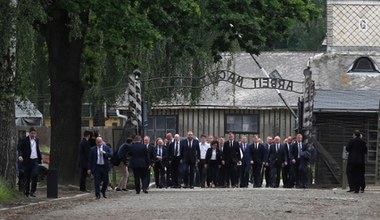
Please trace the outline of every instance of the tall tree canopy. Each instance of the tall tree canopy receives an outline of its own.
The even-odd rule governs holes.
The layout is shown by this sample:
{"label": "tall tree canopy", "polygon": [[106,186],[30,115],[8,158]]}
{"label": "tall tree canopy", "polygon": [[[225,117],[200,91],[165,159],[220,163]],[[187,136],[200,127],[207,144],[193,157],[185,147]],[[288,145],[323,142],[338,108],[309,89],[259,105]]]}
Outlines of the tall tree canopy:
{"label": "tall tree canopy", "polygon": [[[205,74],[207,68],[219,61],[221,52],[241,50],[257,54],[262,50],[271,46],[288,35],[289,26],[296,20],[304,22],[316,15],[318,11],[308,0],[235,0],[231,1],[219,0],[141,0],[115,1],[93,0],[24,0],[18,2],[19,19],[30,24],[46,41],[38,43],[38,37],[34,36],[34,46],[46,48],[50,95],[51,137],[51,168],[58,168],[60,183],[72,183],[76,164],[71,159],[76,157],[81,125],[81,107],[84,96],[100,103],[107,101],[112,102],[118,92],[125,88],[126,76],[136,67],[142,69],[145,79],[168,76],[171,80],[147,82],[146,96],[151,103],[180,94],[196,100],[200,93],[198,78]],[[183,78],[182,84],[175,83]],[[44,63],[43,55],[39,62]]]}

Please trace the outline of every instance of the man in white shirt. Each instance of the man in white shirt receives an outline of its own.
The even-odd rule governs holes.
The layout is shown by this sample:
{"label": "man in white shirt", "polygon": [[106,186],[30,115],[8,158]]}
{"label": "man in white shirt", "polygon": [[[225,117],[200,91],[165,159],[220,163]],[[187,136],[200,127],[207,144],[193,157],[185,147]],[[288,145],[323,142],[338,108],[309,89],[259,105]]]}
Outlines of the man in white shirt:
{"label": "man in white shirt", "polygon": [[[22,141],[18,147],[18,160],[21,162],[24,169],[24,185],[25,187],[24,192],[25,196],[35,197],[36,188],[38,179],[39,167],[39,163],[40,165],[42,159],[39,147],[39,140],[36,138],[37,132],[35,128],[31,127],[29,130],[29,136]],[[31,180],[31,185],[29,184]]]}
{"label": "man in white shirt", "polygon": [[206,161],[206,155],[207,151],[210,147],[210,144],[205,141],[207,141],[207,137],[205,135],[201,135],[201,140],[199,144],[200,153],[197,158],[199,174],[199,179],[201,188],[204,188],[205,186],[205,182],[207,179],[206,177],[207,171],[204,167],[204,165]]}

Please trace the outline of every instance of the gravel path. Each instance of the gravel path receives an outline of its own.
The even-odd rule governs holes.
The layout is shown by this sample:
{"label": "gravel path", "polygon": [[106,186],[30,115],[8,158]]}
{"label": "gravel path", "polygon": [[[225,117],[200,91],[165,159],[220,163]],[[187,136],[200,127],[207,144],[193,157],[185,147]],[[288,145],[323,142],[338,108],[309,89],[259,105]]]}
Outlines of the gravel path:
{"label": "gravel path", "polygon": [[135,195],[134,191],[124,192],[109,192],[107,199],[94,200],[93,194],[76,199],[63,201],[58,201],[18,210],[8,211],[8,216],[0,211],[0,218],[23,219],[117,219],[364,219],[380,219],[380,191],[368,191],[358,194],[348,193],[340,189],[333,190],[329,189],[270,189],[266,188],[254,189],[196,189],[151,189],[148,194]]}

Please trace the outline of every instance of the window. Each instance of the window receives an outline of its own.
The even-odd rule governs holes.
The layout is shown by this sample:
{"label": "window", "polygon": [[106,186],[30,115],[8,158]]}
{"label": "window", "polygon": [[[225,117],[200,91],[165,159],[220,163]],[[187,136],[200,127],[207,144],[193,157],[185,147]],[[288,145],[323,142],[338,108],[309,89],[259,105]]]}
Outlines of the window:
{"label": "window", "polygon": [[147,135],[151,138],[151,142],[154,142],[156,138],[160,137],[164,139],[167,133],[171,132],[174,136],[175,133],[177,133],[177,117],[175,116],[150,116],[152,117],[148,117]]}
{"label": "window", "polygon": [[379,72],[375,65],[370,58],[366,57],[360,57],[354,62],[352,66],[348,72],[375,72],[379,73]]}
{"label": "window", "polygon": [[230,132],[237,133],[257,133],[259,132],[258,125],[258,115],[226,115],[225,124],[225,131],[226,133]]}

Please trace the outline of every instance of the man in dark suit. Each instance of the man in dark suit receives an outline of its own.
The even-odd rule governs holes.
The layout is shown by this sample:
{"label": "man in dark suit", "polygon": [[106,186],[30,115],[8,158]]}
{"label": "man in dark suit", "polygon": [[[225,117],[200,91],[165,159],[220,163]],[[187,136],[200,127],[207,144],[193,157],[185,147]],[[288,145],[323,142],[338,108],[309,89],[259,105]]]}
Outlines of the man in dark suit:
{"label": "man in dark suit", "polygon": [[347,145],[346,149],[349,154],[347,164],[347,177],[349,182],[350,188],[349,192],[353,192],[358,193],[360,189],[364,192],[365,182],[365,156],[368,150],[365,141],[362,140],[360,131],[356,130],[353,135],[353,139],[349,141],[348,145]]}
{"label": "man in dark suit", "polygon": [[[101,137],[96,137],[96,146],[92,147],[90,151],[88,169],[88,174],[92,174],[94,177],[94,182],[96,199],[100,199],[100,191],[103,197],[107,198],[105,193],[108,186],[109,180],[109,172],[111,168],[109,161],[112,156],[112,151],[110,147],[106,145]],[[102,181],[102,187],[100,190],[100,184]]]}
{"label": "man in dark suit", "polygon": [[174,141],[170,143],[168,151],[169,161],[171,168],[172,173],[171,175],[173,184],[173,188],[180,188],[179,179],[181,175],[180,171],[180,167],[183,157],[181,148],[182,148],[181,144],[180,143],[180,136],[179,134],[175,134],[174,139]]}
{"label": "man in dark suit", "polygon": [[243,188],[247,188],[248,186],[249,176],[251,165],[251,150],[247,142],[248,142],[247,138],[246,136],[242,136],[241,139],[240,150],[241,148],[242,156],[243,156],[242,161],[240,176],[240,187]]}
{"label": "man in dark suit", "polygon": [[290,185],[291,187],[290,179],[291,181],[290,174],[290,157],[290,153],[292,142],[292,138],[293,137],[289,136],[285,139],[284,145],[285,153],[287,160],[289,163],[282,168],[282,179],[284,184],[284,188],[291,188]]}
{"label": "man in dark suit", "polygon": [[127,149],[131,157],[130,164],[130,168],[134,169],[133,170],[134,175],[135,185],[136,194],[139,194],[141,191],[141,185],[142,183],[142,188],[144,193],[148,193],[147,188],[148,190],[148,172],[151,161],[149,154],[149,151],[146,145],[141,143],[141,136],[137,135],[136,135],[134,139],[134,143],[130,145]]}
{"label": "man in dark suit", "polygon": [[262,183],[262,179],[261,181],[263,171],[264,169],[265,162],[264,153],[264,146],[259,141],[258,135],[254,135],[253,138],[253,143],[254,144],[250,145],[251,153],[252,176],[253,176],[253,187],[261,187]]}
{"label": "man in dark suit", "polygon": [[155,152],[154,172],[156,188],[162,188],[166,186],[166,178],[165,180],[166,174],[166,167],[168,156],[167,150],[164,146],[163,140],[160,138],[156,141]]}
{"label": "man in dark suit", "polygon": [[229,140],[224,143],[223,150],[223,158],[222,162],[226,167],[226,178],[227,184],[226,182],[226,187],[230,187],[230,181],[232,187],[237,187],[237,165],[240,161],[241,164],[241,159],[239,143],[238,142],[234,140],[234,135],[231,131],[228,135]]}
{"label": "man in dark suit", "polygon": [[[29,135],[25,138],[23,140],[18,147],[18,161],[22,162],[22,166],[24,170],[24,192],[25,196],[35,197],[35,194],[37,185],[39,170],[39,165],[42,159],[39,147],[39,141],[37,137],[36,139],[37,132],[35,128],[31,127],[29,130]],[[31,181],[31,186],[30,184]]]}
{"label": "man in dark suit", "polygon": [[292,167],[292,175],[291,173],[292,179],[290,183],[290,187],[293,187],[295,181],[297,187],[300,188],[307,188],[308,186],[308,178],[310,166],[310,162],[311,154],[308,145],[302,142],[303,138],[302,134],[297,134],[296,138],[296,142],[291,146],[291,151],[290,156]]}
{"label": "man in dark suit", "polygon": [[[172,175],[172,169],[171,164],[168,163],[168,157],[166,160],[167,163],[165,164],[166,168],[166,179],[165,181],[166,187],[171,187],[173,184],[172,178],[171,173]],[[166,150],[167,151],[169,149],[170,145],[173,141],[173,134],[169,132],[169,133],[166,134],[165,143],[164,147]]]}
{"label": "man in dark suit", "polygon": [[[220,187],[224,187],[226,182],[226,168],[225,164],[221,164],[223,163],[221,162],[218,175],[218,181],[217,186]],[[218,145],[220,152],[222,158],[221,159],[223,158],[224,149],[224,145],[225,139],[222,137],[221,136],[218,140]]]}
{"label": "man in dark suit", "polygon": [[271,176],[270,167],[268,161],[269,161],[268,159],[269,155],[270,147],[273,143],[273,137],[269,136],[268,136],[266,141],[267,142],[263,144],[264,149],[263,151],[263,155],[265,163],[265,170],[262,174],[261,179],[262,182],[264,178],[265,175],[265,179],[266,183],[265,187],[269,187],[271,184]]}
{"label": "man in dark suit", "polygon": [[269,157],[269,162],[271,173],[271,187],[277,188],[279,187],[281,170],[287,163],[287,161],[285,153],[284,145],[280,143],[281,140],[279,136],[274,137],[274,142],[270,147],[269,154],[268,159]]}
{"label": "man in dark suit", "polygon": [[147,148],[150,161],[149,162],[148,172],[146,180],[146,184],[148,187],[149,188],[151,176],[151,170],[154,165],[155,159],[155,149],[154,144],[150,142],[150,137],[148,136],[144,136],[143,142],[146,147]]}
{"label": "man in dark suit", "polygon": [[185,169],[184,172],[184,186],[185,188],[189,187],[193,190],[194,184],[194,178],[195,168],[197,160],[197,155],[201,154],[200,153],[199,145],[199,141],[193,138],[193,133],[192,131],[188,131],[187,135],[187,139],[182,140],[180,144],[182,146],[181,149],[183,153],[183,164]]}
{"label": "man in dark suit", "polygon": [[91,137],[91,132],[86,130],[85,132],[84,130],[84,136],[79,145],[79,164],[81,172],[80,173],[80,191],[85,192],[90,192],[87,190],[86,183],[86,179],[88,175],[88,166],[90,150],[92,146],[90,144],[89,140]]}

